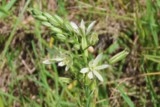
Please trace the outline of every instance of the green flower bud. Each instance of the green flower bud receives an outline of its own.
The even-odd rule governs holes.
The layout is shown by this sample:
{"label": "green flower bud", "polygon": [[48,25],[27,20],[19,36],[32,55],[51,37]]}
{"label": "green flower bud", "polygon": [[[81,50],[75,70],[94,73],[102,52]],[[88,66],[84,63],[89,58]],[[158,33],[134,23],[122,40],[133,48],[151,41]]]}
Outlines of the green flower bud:
{"label": "green flower bud", "polygon": [[91,45],[95,45],[98,41],[99,39],[97,34],[95,33],[91,34],[93,35],[88,35],[88,38],[87,38],[89,42]]}
{"label": "green flower bud", "polygon": [[42,22],[43,25],[47,27],[52,27],[52,25],[48,22]]}
{"label": "green flower bud", "polygon": [[73,44],[74,43],[76,42],[71,38],[72,39],[68,39],[68,42]]}
{"label": "green flower bud", "polygon": [[74,30],[70,24],[71,23],[65,23],[65,26],[68,31],[74,31]]}
{"label": "green flower bud", "polygon": [[74,47],[74,49],[79,50],[80,49],[80,45],[79,44],[75,44]]}
{"label": "green flower bud", "polygon": [[49,19],[52,19],[54,17],[48,13],[43,13],[43,15]]}
{"label": "green flower bud", "polygon": [[68,38],[64,35],[62,34],[56,34],[57,39],[62,40],[60,41],[64,41]]}
{"label": "green flower bud", "polygon": [[61,35],[62,31],[62,30],[53,26],[50,28],[53,32],[58,33],[60,33]]}
{"label": "green flower bud", "polygon": [[57,15],[54,15],[55,19],[61,24],[63,24],[63,22],[64,22],[62,18]]}
{"label": "green flower bud", "polygon": [[43,21],[47,21],[47,18],[45,16],[39,15],[34,17],[37,19]]}
{"label": "green flower bud", "polygon": [[55,26],[59,26],[58,22],[57,22],[53,16],[48,13],[43,13],[43,15],[47,17],[50,23],[51,23]]}
{"label": "green flower bud", "polygon": [[48,22],[50,22],[55,26],[57,27],[61,25],[53,18],[48,20],[50,21]]}
{"label": "green flower bud", "polygon": [[35,9],[31,9],[30,12],[34,15],[38,15],[42,14],[42,12]]}

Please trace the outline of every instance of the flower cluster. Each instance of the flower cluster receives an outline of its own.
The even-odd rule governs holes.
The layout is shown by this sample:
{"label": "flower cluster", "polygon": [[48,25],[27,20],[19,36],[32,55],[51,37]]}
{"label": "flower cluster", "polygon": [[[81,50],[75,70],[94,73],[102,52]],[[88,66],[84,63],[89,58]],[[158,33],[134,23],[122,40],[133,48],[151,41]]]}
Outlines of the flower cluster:
{"label": "flower cluster", "polygon": [[72,65],[73,64],[72,59],[69,55],[65,54],[62,54],[53,58],[44,60],[43,63],[46,64],[51,64],[55,62],[59,63],[58,64],[58,66],[62,67],[63,66],[67,66],[65,68],[65,72],[66,70],[67,72]]}
{"label": "flower cluster", "polygon": [[[99,63],[102,59],[103,54],[99,54],[95,59],[88,62],[88,59],[92,58],[89,55],[87,48],[95,44],[98,40],[98,35],[94,32],[92,31],[93,27],[96,23],[96,21],[92,21],[87,27],[85,23],[82,19],[79,25],[71,21],[63,20],[62,18],[55,14],[53,16],[49,14],[44,12],[45,13],[32,9],[31,11],[35,19],[39,20],[41,23],[43,25],[47,27],[51,30],[51,35],[53,32],[53,37],[58,40],[64,43],[63,44],[63,46],[60,46],[61,48],[54,46],[59,50],[57,51],[61,51],[63,47],[63,52],[61,52],[56,56],[55,56],[52,58],[44,60],[43,63],[46,64],[58,63],[58,66],[65,66],[65,71],[70,71],[68,70],[72,67],[74,71],[71,72],[75,74],[76,77],[78,73],[87,74],[89,79],[94,79],[92,78],[96,77],[101,81],[103,81],[103,77],[100,75],[99,71],[109,67],[109,66],[110,65],[106,64],[99,65]],[[88,64],[88,67],[82,68],[81,64],[82,62],[82,65],[87,64]],[[83,63],[82,59],[86,60]],[[64,46],[65,43],[66,46]],[[73,55],[74,57],[74,58],[72,57]]]}

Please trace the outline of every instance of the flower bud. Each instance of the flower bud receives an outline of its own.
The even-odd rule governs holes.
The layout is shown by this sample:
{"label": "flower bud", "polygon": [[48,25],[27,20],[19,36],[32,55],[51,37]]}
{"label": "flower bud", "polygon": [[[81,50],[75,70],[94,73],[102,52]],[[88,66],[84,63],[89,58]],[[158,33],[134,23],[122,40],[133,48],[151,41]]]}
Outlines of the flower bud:
{"label": "flower bud", "polygon": [[64,41],[67,39],[65,35],[61,34],[56,34],[56,36],[59,40]]}
{"label": "flower bud", "polygon": [[52,27],[52,25],[48,22],[45,21],[41,23],[43,24],[43,25],[47,27]]}
{"label": "flower bud", "polygon": [[53,32],[58,33],[62,33],[62,30],[53,26],[52,25],[51,29]]}
{"label": "flower bud", "polygon": [[88,50],[90,53],[94,53],[95,50],[94,50],[93,46],[90,46],[89,45]]}
{"label": "flower bud", "polygon": [[63,24],[63,19],[57,15],[54,15],[55,19],[61,24]]}
{"label": "flower bud", "polygon": [[47,17],[50,23],[51,23],[55,26],[58,26],[59,25],[57,21],[55,20],[53,16],[48,13],[43,13],[43,15]]}
{"label": "flower bud", "polygon": [[45,16],[39,15],[34,17],[37,19],[43,21],[47,21],[47,18]]}
{"label": "flower bud", "polygon": [[88,38],[87,38],[89,42],[91,45],[94,45],[98,42],[99,38],[98,40],[98,35],[95,33],[91,34],[93,35],[88,35]]}
{"label": "flower bud", "polygon": [[71,23],[65,23],[65,26],[68,31],[73,31],[74,30],[70,24]]}
{"label": "flower bud", "polygon": [[43,13],[43,15],[49,19],[52,19],[54,17],[48,13]]}
{"label": "flower bud", "polygon": [[75,44],[74,47],[74,49],[79,50],[80,49],[80,45],[79,44]]}
{"label": "flower bud", "polygon": [[42,14],[42,12],[35,9],[32,9],[30,10],[33,15],[38,15]]}

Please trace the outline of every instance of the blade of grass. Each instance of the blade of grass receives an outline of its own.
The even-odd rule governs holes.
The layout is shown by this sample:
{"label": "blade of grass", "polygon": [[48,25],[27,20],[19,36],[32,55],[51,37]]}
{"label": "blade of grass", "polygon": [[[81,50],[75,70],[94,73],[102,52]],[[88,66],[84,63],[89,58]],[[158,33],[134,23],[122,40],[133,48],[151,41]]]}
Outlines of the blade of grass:
{"label": "blade of grass", "polygon": [[[27,0],[27,1],[24,7],[18,17],[15,24],[14,25],[13,29],[6,43],[5,42],[5,47],[1,55],[1,59],[3,59],[4,59],[7,52],[9,48],[9,46],[12,40],[17,28],[21,21],[23,17],[23,14],[27,8],[31,0]],[[0,68],[2,69],[4,65],[4,63],[2,64],[0,64],[1,65]],[[1,75],[1,71],[0,73]],[[4,60],[2,60],[2,61],[3,61]]]}
{"label": "blade of grass", "polygon": [[[4,6],[3,10],[8,13],[9,10],[14,4],[17,0],[11,0],[10,2],[5,5],[7,6]],[[4,16],[5,14],[2,12],[0,12],[0,18]]]}
{"label": "blade of grass", "polygon": [[147,15],[146,17],[149,23],[149,25],[153,38],[155,46],[158,46],[159,42],[158,44],[158,37],[156,29],[156,25],[155,27],[156,24],[155,19],[156,21],[154,14],[155,16],[156,12],[153,6],[153,4],[151,0],[147,0],[147,5],[146,3],[147,9],[146,11]]}
{"label": "blade of grass", "polygon": [[135,107],[133,102],[131,100],[127,95],[127,93],[126,95],[122,86],[119,86],[117,87],[121,94],[121,95],[126,103],[130,106],[128,107]]}
{"label": "blade of grass", "polygon": [[147,85],[150,91],[150,95],[152,100],[152,102],[154,106],[155,107],[159,107],[158,104],[158,100],[157,95],[154,89],[154,87],[152,81],[150,77],[146,77],[146,79]]}
{"label": "blade of grass", "polygon": [[17,101],[19,101],[19,99],[10,94],[6,93],[1,90],[0,91],[0,95],[3,96],[4,96],[10,99]]}
{"label": "blade of grass", "polygon": [[144,55],[145,58],[154,62],[159,63],[160,63],[160,56],[148,55]]}

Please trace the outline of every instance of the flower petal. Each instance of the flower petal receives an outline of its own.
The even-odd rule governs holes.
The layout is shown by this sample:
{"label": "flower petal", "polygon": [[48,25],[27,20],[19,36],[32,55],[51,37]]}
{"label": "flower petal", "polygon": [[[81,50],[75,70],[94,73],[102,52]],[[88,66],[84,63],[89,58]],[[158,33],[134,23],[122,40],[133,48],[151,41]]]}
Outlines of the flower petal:
{"label": "flower petal", "polygon": [[93,64],[94,60],[93,59],[89,62],[89,66],[90,68],[94,66]]}
{"label": "flower petal", "polygon": [[49,59],[45,60],[41,63],[47,64],[51,64],[53,62]]}
{"label": "flower petal", "polygon": [[83,34],[85,34],[85,24],[82,18],[80,25],[81,31],[82,29]]}
{"label": "flower petal", "polygon": [[54,58],[52,59],[58,62],[64,60],[64,58],[56,57],[57,58]]}
{"label": "flower petal", "polygon": [[105,64],[98,66],[94,69],[97,70],[101,70],[109,67],[109,65],[108,64]]}
{"label": "flower petal", "polygon": [[69,67],[70,66],[66,66],[65,69],[65,71],[68,71]]}
{"label": "flower petal", "polygon": [[80,72],[82,73],[86,73],[89,72],[89,68],[82,68]]}
{"label": "flower petal", "polygon": [[63,62],[59,62],[58,65],[59,66],[64,66],[65,64],[65,62],[61,61]]}
{"label": "flower petal", "polygon": [[92,78],[94,77],[92,72],[89,72],[88,74],[88,78],[90,79],[94,79]]}
{"label": "flower petal", "polygon": [[96,21],[92,21],[94,22],[91,22],[87,29],[86,34],[88,35],[93,27],[95,25]]}
{"label": "flower petal", "polygon": [[75,32],[78,34],[80,34],[79,29],[79,28],[76,23],[72,22],[70,22],[70,24]]}
{"label": "flower petal", "polygon": [[73,29],[77,30],[78,28],[77,24],[73,22],[70,22],[70,26],[71,25]]}
{"label": "flower petal", "polygon": [[102,60],[103,54],[102,53],[98,55],[93,62],[93,65],[95,66],[100,62],[98,61]]}
{"label": "flower petal", "polygon": [[93,71],[94,75],[102,82],[103,82],[103,78],[97,71]]}

